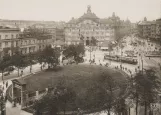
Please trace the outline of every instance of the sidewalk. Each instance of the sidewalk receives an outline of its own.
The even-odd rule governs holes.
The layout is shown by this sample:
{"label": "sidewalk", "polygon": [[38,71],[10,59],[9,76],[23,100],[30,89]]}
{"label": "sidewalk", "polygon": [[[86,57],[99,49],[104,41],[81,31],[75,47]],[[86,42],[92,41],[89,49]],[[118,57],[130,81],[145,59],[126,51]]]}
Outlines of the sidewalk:
{"label": "sidewalk", "polygon": [[[18,77],[18,71],[16,70],[14,70],[10,75],[6,76],[3,77],[4,79],[4,81],[13,79]],[[32,72],[36,72],[42,69],[40,69],[40,64],[36,64],[32,66]],[[30,67],[26,67],[23,71],[23,75],[26,75],[30,73]],[[2,77],[1,75],[0,78],[0,82],[2,82]],[[21,69],[20,72],[21,74]]]}
{"label": "sidewalk", "polygon": [[[33,115],[30,113],[28,113],[22,110],[21,111],[21,106],[19,105],[15,106],[17,107],[12,107],[12,102],[11,104],[8,100],[6,103],[6,115]],[[18,78],[16,69],[15,71],[14,71],[8,76],[4,76],[4,80],[5,82],[8,81],[8,85],[9,87],[12,83],[11,80],[17,78]],[[36,72],[41,71],[40,66],[39,64],[36,64],[32,66],[32,73]],[[30,74],[30,67],[28,67],[24,69],[23,72],[23,76],[25,76],[29,74]],[[3,83],[1,79],[0,81],[0,85],[2,86],[4,86],[4,94],[5,94],[6,90],[7,90],[5,86],[6,85],[3,85]]]}

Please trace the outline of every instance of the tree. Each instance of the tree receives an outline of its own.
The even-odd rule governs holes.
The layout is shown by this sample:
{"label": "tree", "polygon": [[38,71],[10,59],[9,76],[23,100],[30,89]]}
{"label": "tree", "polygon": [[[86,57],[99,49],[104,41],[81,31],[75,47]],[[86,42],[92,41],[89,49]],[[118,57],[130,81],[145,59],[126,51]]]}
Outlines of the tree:
{"label": "tree", "polygon": [[44,58],[43,61],[48,64],[48,68],[53,67],[55,67],[59,64],[60,50],[56,48],[51,48],[51,46],[46,47],[42,52],[42,55],[44,55],[43,58]]}
{"label": "tree", "polygon": [[112,108],[114,100],[116,99],[113,93],[114,88],[115,88],[117,83],[115,81],[112,77],[112,76],[107,75],[106,73],[102,72],[102,73],[97,82],[100,83],[106,92],[106,96],[105,109],[107,110],[108,114],[109,115],[110,115],[110,112]]}
{"label": "tree", "polygon": [[119,27],[117,28],[115,28],[115,40],[118,42],[120,42],[121,39],[126,36],[130,34],[130,28],[128,27],[121,27],[123,28]]}
{"label": "tree", "polygon": [[18,77],[19,75],[19,70],[22,69],[23,69],[28,66],[28,62],[26,56],[22,54],[18,51],[16,51],[14,55],[12,57],[12,65],[16,67],[17,67],[18,71]]}
{"label": "tree", "polygon": [[42,113],[47,111],[48,113],[48,115],[57,115],[59,111],[60,112],[63,111],[65,115],[67,104],[68,106],[68,102],[73,101],[73,99],[75,96],[75,92],[71,89],[69,87],[65,87],[61,86],[58,85],[55,89],[50,92],[49,92],[41,98],[39,100],[35,101],[34,105],[33,107],[35,111],[35,115],[41,115]]}
{"label": "tree", "polygon": [[85,50],[84,45],[81,44],[75,45],[72,44],[72,45],[67,46],[63,52],[63,54],[66,58],[70,58],[74,57],[74,59],[78,64],[83,58],[83,54],[84,56]]}
{"label": "tree", "polygon": [[127,113],[126,108],[125,99],[122,98],[122,99],[117,100],[114,107],[115,112],[119,115],[126,115],[127,114],[126,111]]}
{"label": "tree", "polygon": [[[157,94],[157,90],[160,86],[160,82],[157,75],[156,76],[156,72],[152,69],[148,69],[148,70],[138,72],[134,78],[134,83],[135,93],[133,95],[134,97],[132,98],[137,99],[136,101],[136,105],[138,105],[140,99],[140,103],[143,104],[145,109],[144,114],[147,115],[147,108],[151,106],[149,105],[154,102],[155,102]],[[137,111],[137,108],[136,109]]]}
{"label": "tree", "polygon": [[1,115],[6,115],[5,102],[5,100],[2,89],[0,89],[0,107]]}
{"label": "tree", "polygon": [[58,105],[57,95],[53,95],[53,93],[48,93],[42,97],[34,102],[33,108],[35,111],[34,115],[40,115],[44,114],[42,113],[47,111],[49,115],[57,115],[58,111],[57,103]]}
{"label": "tree", "polygon": [[89,45],[94,46],[96,46],[98,41],[96,40],[98,39],[94,39],[96,38],[92,36],[91,39],[91,44]]}
{"label": "tree", "polygon": [[[113,51],[113,46],[112,42],[109,42],[108,45],[109,56],[111,56],[111,51]],[[111,64],[111,59],[110,62]]]}
{"label": "tree", "polygon": [[20,36],[23,38],[28,37],[26,38],[31,38],[44,39],[51,38],[51,36],[49,32],[48,33],[47,29],[43,28],[29,27],[28,28],[24,30],[23,34]]}
{"label": "tree", "polygon": [[33,66],[35,59],[36,61],[35,57],[35,54],[31,53],[30,53],[28,54],[27,55],[27,62],[30,67],[30,74],[32,71],[32,64]]}
{"label": "tree", "polygon": [[45,52],[41,51],[39,51],[35,54],[37,54],[36,59],[39,63],[41,66],[41,70],[44,68],[42,66],[44,65],[42,65],[45,61],[45,55],[43,53]]}
{"label": "tree", "polygon": [[62,86],[58,88],[61,88],[61,93],[59,95],[58,99],[59,103],[59,107],[63,110],[64,114],[65,115],[67,107],[68,106],[70,105],[70,102],[75,101],[75,95],[76,97],[74,90],[73,92],[72,88],[66,87],[62,87]]}
{"label": "tree", "polygon": [[3,75],[4,77],[3,73],[11,66],[11,59],[10,55],[4,55],[0,60],[0,70],[2,74],[2,82],[3,80]]}

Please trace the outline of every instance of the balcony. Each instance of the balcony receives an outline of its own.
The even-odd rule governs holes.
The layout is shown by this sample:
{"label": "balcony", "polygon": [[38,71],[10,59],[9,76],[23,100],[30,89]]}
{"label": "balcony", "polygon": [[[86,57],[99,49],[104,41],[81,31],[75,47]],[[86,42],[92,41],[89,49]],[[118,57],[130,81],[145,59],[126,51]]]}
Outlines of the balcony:
{"label": "balcony", "polygon": [[34,47],[38,45],[36,44],[23,44],[19,46],[21,47],[20,48]]}

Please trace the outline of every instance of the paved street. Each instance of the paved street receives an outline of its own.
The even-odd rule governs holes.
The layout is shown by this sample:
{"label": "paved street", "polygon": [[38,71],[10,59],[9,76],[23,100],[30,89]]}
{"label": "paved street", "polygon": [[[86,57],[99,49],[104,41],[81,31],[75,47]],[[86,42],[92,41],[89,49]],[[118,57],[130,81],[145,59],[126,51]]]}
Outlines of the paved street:
{"label": "paved street", "polygon": [[[145,46],[139,45],[136,47],[131,46],[129,47],[131,40],[134,40],[134,43],[137,39],[138,41],[138,38],[133,39],[130,37],[128,37],[124,40],[126,40],[126,47],[124,47],[123,51],[130,50],[135,50],[133,49],[137,50],[134,52],[138,52],[142,55],[139,56],[137,53],[137,57],[138,63],[139,64],[135,65],[123,63],[122,64],[123,67],[127,68],[132,71],[132,74],[135,74],[135,68],[139,68],[137,67],[140,66],[140,70],[142,69],[142,65],[143,63],[143,68],[145,69],[150,67],[151,68],[156,68],[156,69],[158,73],[158,75],[161,75],[160,73],[161,73],[160,67],[159,66],[159,62],[161,65],[161,57],[145,57],[143,52],[146,51],[144,50],[150,46]],[[94,54],[95,56],[95,61],[97,64],[101,64],[100,63],[104,65],[106,63],[110,63],[110,66],[113,67],[120,66],[120,62],[109,61],[107,60],[103,60],[104,55],[109,52],[95,50],[97,51],[94,51],[90,53],[91,52],[86,52],[86,59],[89,60],[90,60],[90,56],[92,60],[93,58],[94,60]],[[144,113],[144,107],[139,106],[138,109],[139,115],[143,115]],[[135,112],[135,108],[133,108],[135,107],[131,108],[131,114],[129,115],[133,115],[137,114]],[[142,42],[145,42],[145,44],[148,44],[147,41],[143,40],[139,40]],[[120,52],[116,52],[118,53],[119,56],[120,54]],[[130,75],[128,72],[127,73]],[[161,79],[161,76],[160,77]],[[135,106],[135,103],[134,104]]]}
{"label": "paved street", "polygon": [[[150,58],[146,57],[142,55],[141,56],[137,55],[138,63],[139,64],[135,65],[123,63],[122,64],[123,67],[126,68],[132,72],[132,74],[135,74],[135,69],[139,67],[137,66],[140,66],[140,70],[143,63],[144,68],[153,67],[159,69],[159,63],[161,63],[161,58],[156,57],[155,59],[154,57]],[[87,51],[86,50],[86,54],[85,58],[86,62],[84,62],[89,64],[89,60],[92,59],[92,60],[95,59],[95,62],[98,66],[99,64],[106,65],[104,64],[109,63],[112,68],[113,66],[113,68],[117,66],[120,67],[121,62],[117,62],[106,60],[104,60],[104,55],[108,53],[107,51],[101,51],[97,49],[97,50],[91,52]],[[32,115],[26,112],[21,110],[21,106],[19,105],[16,106],[18,107],[12,107],[12,105],[8,100],[6,103],[6,111],[7,115]],[[129,48],[128,46],[130,41],[130,37],[127,38],[127,43],[123,50],[125,52],[126,50],[124,49],[130,48],[127,50],[133,49],[135,48],[137,52],[143,53],[141,52],[145,49],[141,46],[135,47],[130,46]],[[14,70],[10,75],[6,76],[4,76],[4,80],[9,82],[9,84],[11,84],[11,80],[15,78],[17,78],[18,74],[17,70]],[[32,71],[33,73],[41,70],[40,65],[41,64],[35,64],[34,66],[33,64]],[[28,67],[23,70],[23,76],[30,74],[30,67]],[[140,115],[142,115],[144,110],[143,107],[139,107],[139,111]],[[135,115],[135,107],[131,108],[131,115]],[[98,113],[94,113],[90,115],[97,115],[99,114]],[[107,114],[103,112],[102,113],[98,115],[101,115]],[[127,71],[125,71],[126,73],[130,75],[131,74]],[[2,80],[0,83],[2,86]],[[0,79],[2,79],[1,77],[0,75]],[[120,52],[117,53],[120,54]],[[21,73],[21,70],[20,71]],[[6,88],[5,89],[6,91]]]}
{"label": "paved street", "polygon": [[[7,115],[33,115],[31,114],[21,110],[21,106],[17,104],[17,106],[16,107],[12,107],[12,105],[8,100],[6,103],[6,111]],[[5,81],[8,81],[9,86],[11,84],[11,80],[15,78],[17,78],[17,71],[15,71],[8,76],[6,76],[4,77]],[[32,73],[33,71],[33,73],[41,70],[40,67],[40,65],[38,64],[34,64],[36,65],[33,65]],[[24,69],[24,75],[23,76],[30,74],[30,72],[28,71],[30,71],[29,67],[28,67]],[[6,91],[5,84],[4,86],[4,93]],[[0,81],[0,85],[3,85],[2,81]]]}

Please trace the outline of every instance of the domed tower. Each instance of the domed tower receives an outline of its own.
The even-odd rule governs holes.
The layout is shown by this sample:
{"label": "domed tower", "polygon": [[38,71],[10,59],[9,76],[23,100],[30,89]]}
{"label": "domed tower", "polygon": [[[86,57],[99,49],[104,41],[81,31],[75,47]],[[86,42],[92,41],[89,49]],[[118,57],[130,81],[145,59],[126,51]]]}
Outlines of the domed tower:
{"label": "domed tower", "polygon": [[144,21],[147,21],[147,19],[148,18],[144,17]]}
{"label": "domed tower", "polygon": [[87,7],[87,13],[91,13],[91,6],[89,4]]}

